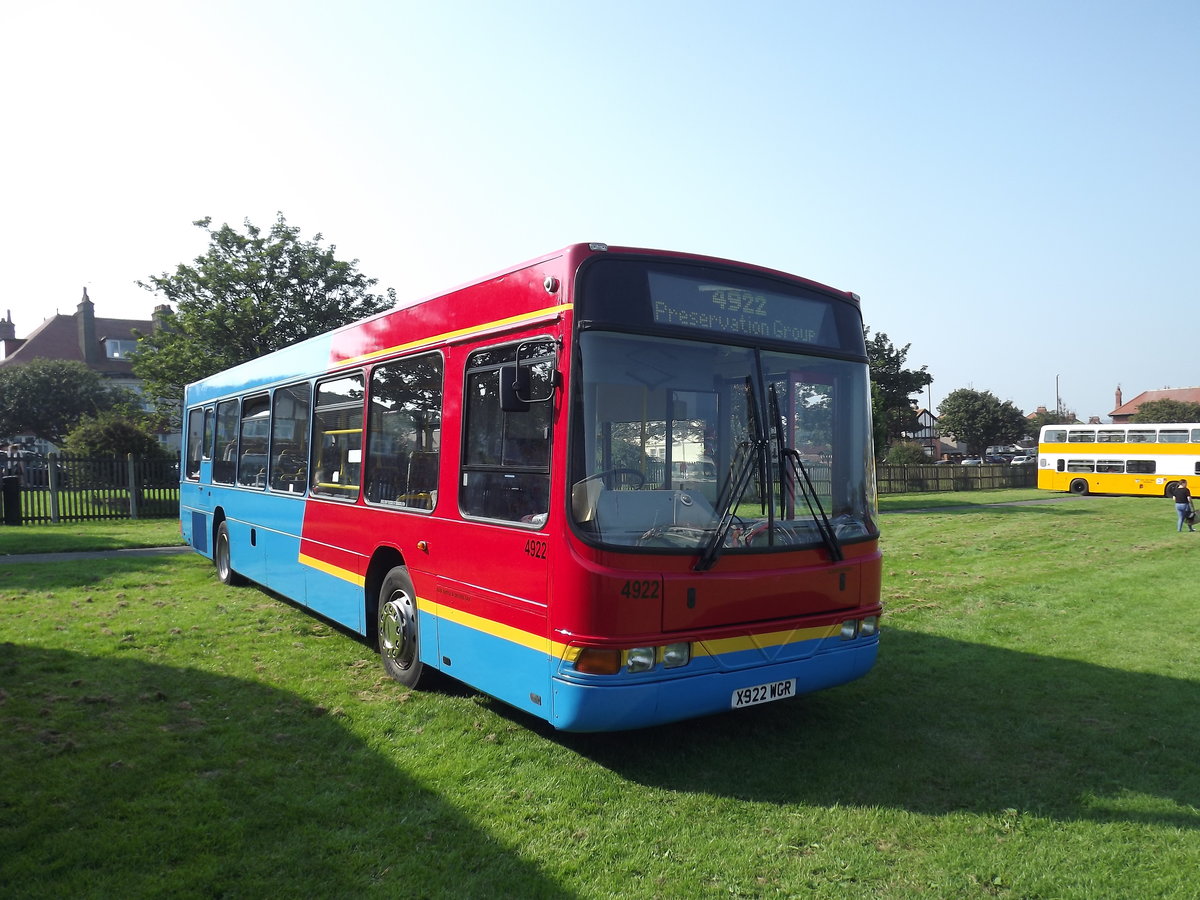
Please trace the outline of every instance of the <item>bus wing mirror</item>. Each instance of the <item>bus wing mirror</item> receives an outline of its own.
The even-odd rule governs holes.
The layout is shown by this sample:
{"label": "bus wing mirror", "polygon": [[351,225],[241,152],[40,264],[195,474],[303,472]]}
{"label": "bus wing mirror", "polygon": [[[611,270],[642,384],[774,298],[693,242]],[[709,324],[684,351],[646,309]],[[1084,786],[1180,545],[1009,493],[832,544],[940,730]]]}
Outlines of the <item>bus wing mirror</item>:
{"label": "bus wing mirror", "polygon": [[500,370],[500,401],[501,409],[506,412],[525,412],[529,410],[532,403],[542,403],[553,399],[554,389],[559,383],[559,376],[552,363],[542,360],[535,364],[549,366],[548,377],[544,379],[547,390],[544,396],[533,396],[532,369],[531,365],[511,364],[503,366]]}
{"label": "bus wing mirror", "polygon": [[502,410],[506,412],[525,412],[529,410],[530,404],[529,396],[531,387],[530,371],[528,367],[514,364],[503,366],[500,370],[500,405]]}

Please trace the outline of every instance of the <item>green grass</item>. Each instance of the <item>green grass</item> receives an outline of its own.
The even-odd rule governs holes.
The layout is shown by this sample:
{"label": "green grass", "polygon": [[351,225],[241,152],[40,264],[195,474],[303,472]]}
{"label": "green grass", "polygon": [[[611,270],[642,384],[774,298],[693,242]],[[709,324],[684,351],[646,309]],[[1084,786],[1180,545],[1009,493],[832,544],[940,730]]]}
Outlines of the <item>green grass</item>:
{"label": "green grass", "polygon": [[67,522],[14,526],[0,526],[0,556],[33,553],[91,551],[180,545],[182,542],[178,518],[80,522]]}
{"label": "green grass", "polygon": [[997,489],[957,492],[928,492],[880,495],[878,502],[881,512],[890,512],[904,510],[950,508],[984,504],[1022,502],[1032,500],[1066,499],[1071,496],[1063,493],[1043,491],[1033,488],[1023,489]]}
{"label": "green grass", "polygon": [[1200,534],[1175,534],[1173,510],[1165,500],[1087,497],[1046,504],[958,508],[884,516],[886,626],[878,666],[859,682],[793,701],[641,732],[567,736],[464,688],[414,694],[387,680],[367,647],[259,589],[223,589],[200,557],[0,565],[0,893],[24,896],[735,897],[1191,898],[1200,866],[1200,769],[1194,761],[1200,706],[1191,573],[1200,559]]}

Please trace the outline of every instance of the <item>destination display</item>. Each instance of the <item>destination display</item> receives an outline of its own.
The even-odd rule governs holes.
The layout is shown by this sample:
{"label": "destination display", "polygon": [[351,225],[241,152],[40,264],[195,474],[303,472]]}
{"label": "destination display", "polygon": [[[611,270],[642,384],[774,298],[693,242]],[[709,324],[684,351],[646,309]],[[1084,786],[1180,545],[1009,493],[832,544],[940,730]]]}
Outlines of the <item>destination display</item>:
{"label": "destination display", "polygon": [[838,341],[831,303],[805,299],[799,296],[712,282],[651,270],[648,275],[653,321],[658,324],[677,326],[784,341],[830,346],[836,346]]}

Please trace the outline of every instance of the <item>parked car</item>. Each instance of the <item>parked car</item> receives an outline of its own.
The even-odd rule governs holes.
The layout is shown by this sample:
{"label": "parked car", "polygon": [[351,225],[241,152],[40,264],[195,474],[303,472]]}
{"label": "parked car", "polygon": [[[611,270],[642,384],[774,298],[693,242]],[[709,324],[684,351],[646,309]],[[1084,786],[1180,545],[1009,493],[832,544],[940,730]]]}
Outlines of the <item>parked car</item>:
{"label": "parked car", "polygon": [[1032,465],[1036,464],[1036,456],[1020,455],[1017,456],[1014,456],[1010,463],[1012,465]]}
{"label": "parked car", "polygon": [[1004,465],[1008,463],[1008,461],[1005,457],[996,455],[989,455],[984,457],[984,463],[991,465]]}
{"label": "parked car", "polygon": [[978,466],[982,465],[982,460],[979,458],[965,458],[961,461],[961,465],[966,466]]}

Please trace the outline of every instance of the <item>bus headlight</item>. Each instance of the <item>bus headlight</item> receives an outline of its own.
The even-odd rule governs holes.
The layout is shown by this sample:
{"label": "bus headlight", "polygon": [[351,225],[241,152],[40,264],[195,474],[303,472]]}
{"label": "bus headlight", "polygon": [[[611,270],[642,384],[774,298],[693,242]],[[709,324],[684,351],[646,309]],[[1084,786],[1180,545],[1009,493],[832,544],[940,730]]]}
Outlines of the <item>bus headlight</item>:
{"label": "bus headlight", "polygon": [[648,671],[653,668],[656,656],[654,647],[641,647],[628,650],[626,654],[626,666],[629,672],[635,673]]}
{"label": "bus headlight", "polygon": [[676,643],[665,645],[662,649],[662,661],[665,668],[674,668],[687,665],[690,661],[691,648],[689,643]]}
{"label": "bus headlight", "polygon": [[860,636],[865,637],[873,636],[878,633],[878,616],[869,616],[860,621],[859,632]]}
{"label": "bus headlight", "polygon": [[852,640],[858,635],[858,621],[852,619],[843,621],[841,625],[840,636],[842,640]]}

